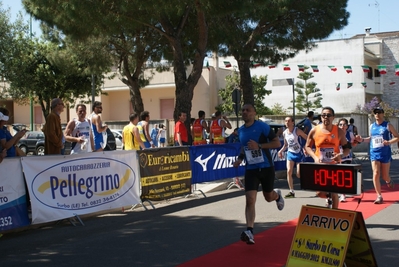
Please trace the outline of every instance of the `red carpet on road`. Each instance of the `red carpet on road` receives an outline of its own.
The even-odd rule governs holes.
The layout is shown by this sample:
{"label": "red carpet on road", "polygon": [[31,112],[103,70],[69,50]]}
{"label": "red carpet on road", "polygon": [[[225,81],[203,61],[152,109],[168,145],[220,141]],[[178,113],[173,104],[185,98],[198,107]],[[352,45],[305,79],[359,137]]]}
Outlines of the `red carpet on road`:
{"label": "red carpet on road", "polygon": [[[178,266],[180,267],[225,266],[233,267],[238,266],[255,266],[278,267],[284,266],[286,262],[291,244],[295,231],[297,218],[255,235],[256,245],[248,245],[241,241],[239,241],[228,246],[182,264]],[[372,204],[376,198],[376,194],[374,190],[370,190],[359,196],[352,198],[347,198],[347,203],[340,203],[340,209],[353,210],[362,212],[364,219],[368,218],[389,206],[399,200],[398,192],[399,186],[398,184],[395,190],[390,190],[385,186],[382,187],[382,193],[385,204]],[[361,197],[360,206],[358,203]]]}

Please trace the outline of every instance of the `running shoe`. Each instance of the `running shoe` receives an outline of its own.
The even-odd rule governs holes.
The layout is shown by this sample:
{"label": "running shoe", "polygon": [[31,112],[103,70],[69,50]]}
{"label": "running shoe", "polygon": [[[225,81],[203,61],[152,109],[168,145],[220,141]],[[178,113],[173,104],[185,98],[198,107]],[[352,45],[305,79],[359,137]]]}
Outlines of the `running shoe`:
{"label": "running shoe", "polygon": [[250,230],[246,230],[241,233],[241,235],[240,239],[244,242],[245,242],[249,245],[255,244],[254,237],[251,231]]}
{"label": "running shoe", "polygon": [[389,188],[393,190],[395,185],[392,179],[391,178],[390,182],[387,182],[386,184],[388,187]]}
{"label": "running shoe", "polygon": [[295,198],[295,193],[293,192],[289,192],[286,196],[285,194],[285,198]]}
{"label": "running shoe", "polygon": [[375,199],[374,204],[383,204],[383,200],[382,196],[378,196],[376,200]]}
{"label": "running shoe", "polygon": [[280,197],[276,200],[276,204],[279,211],[280,209],[280,211],[284,209],[284,204],[285,206],[284,199],[282,196],[281,191],[280,189],[274,189],[274,190],[279,196]]}
{"label": "running shoe", "polygon": [[340,194],[339,201],[342,202],[347,202],[346,197],[343,193],[341,196]]}

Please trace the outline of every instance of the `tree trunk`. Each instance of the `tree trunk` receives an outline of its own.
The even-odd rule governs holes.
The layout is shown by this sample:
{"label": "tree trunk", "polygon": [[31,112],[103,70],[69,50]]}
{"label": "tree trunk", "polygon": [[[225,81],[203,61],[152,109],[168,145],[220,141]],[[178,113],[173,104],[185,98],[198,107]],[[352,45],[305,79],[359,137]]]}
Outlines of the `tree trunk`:
{"label": "tree trunk", "polygon": [[245,60],[239,59],[237,60],[240,74],[240,87],[243,93],[243,103],[246,104],[250,104],[254,105],[254,92],[251,75],[250,70],[250,60]]}

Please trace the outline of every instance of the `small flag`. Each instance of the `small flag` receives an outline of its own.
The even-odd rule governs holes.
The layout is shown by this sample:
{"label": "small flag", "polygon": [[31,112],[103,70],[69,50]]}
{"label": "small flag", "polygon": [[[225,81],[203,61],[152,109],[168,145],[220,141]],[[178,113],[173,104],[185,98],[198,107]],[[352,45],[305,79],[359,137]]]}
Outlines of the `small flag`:
{"label": "small flag", "polygon": [[336,90],[339,91],[340,89],[340,83],[338,83],[337,87],[336,85]]}
{"label": "small flag", "polygon": [[271,69],[276,68],[276,66],[274,65],[269,65],[268,68]]}
{"label": "small flag", "polygon": [[399,76],[399,64],[395,65],[395,75],[398,76]]}
{"label": "small flag", "polygon": [[289,66],[289,64],[283,64],[283,70],[286,71],[290,71],[291,70]]}
{"label": "small flag", "polygon": [[351,73],[352,73],[352,69],[351,66],[344,66],[344,68],[348,74]]}
{"label": "small flag", "polygon": [[347,83],[347,88],[349,88],[353,86],[353,83]]}
{"label": "small flag", "polygon": [[252,62],[252,66],[253,68],[257,68],[257,67],[261,66],[261,63],[256,62]]}
{"label": "small flag", "polygon": [[304,72],[305,70],[305,69],[304,65],[298,65],[298,68],[299,72]]}
{"label": "small flag", "polygon": [[364,88],[366,88],[367,87],[367,83],[365,82],[363,82],[361,83]]}
{"label": "small flag", "polygon": [[223,61],[226,68],[232,67],[231,63],[228,61]]}
{"label": "small flag", "polygon": [[383,75],[387,73],[387,70],[385,65],[378,65],[378,69],[381,75]]}
{"label": "small flag", "polygon": [[365,65],[362,65],[363,72],[368,73],[366,72],[370,72],[370,70],[369,66]]}
{"label": "small flag", "polygon": [[336,67],[331,65],[332,66],[328,66],[331,70],[332,71],[334,72],[338,70],[337,69]]}
{"label": "small flag", "polygon": [[314,73],[315,72],[319,72],[318,66],[316,65],[311,65],[311,67]]}
{"label": "small flag", "polygon": [[393,85],[397,82],[390,82],[389,85]]}

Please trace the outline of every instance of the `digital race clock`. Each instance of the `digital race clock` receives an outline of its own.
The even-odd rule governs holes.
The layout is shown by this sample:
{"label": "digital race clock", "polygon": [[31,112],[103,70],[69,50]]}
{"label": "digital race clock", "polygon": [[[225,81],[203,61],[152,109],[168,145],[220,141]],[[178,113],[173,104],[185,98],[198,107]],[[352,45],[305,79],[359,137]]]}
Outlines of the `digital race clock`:
{"label": "digital race clock", "polygon": [[300,177],[301,189],[308,190],[347,194],[361,194],[361,173],[359,172],[361,169],[361,164],[327,164],[305,163],[300,163]]}

